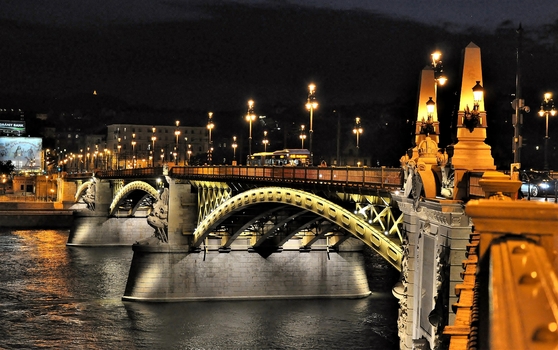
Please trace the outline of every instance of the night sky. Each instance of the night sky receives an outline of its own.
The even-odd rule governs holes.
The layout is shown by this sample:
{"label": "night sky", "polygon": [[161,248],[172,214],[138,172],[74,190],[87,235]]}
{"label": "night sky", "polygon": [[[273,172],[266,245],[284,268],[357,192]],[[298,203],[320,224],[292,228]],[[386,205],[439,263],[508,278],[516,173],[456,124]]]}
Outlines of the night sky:
{"label": "night sky", "polygon": [[[154,1],[112,0],[48,1],[16,0],[0,2],[0,102],[7,106],[48,112],[53,102],[96,91],[101,96],[110,96],[130,104],[158,108],[199,111],[198,116],[214,110],[218,127],[214,134],[230,132],[222,119],[225,111],[234,111],[234,115],[245,113],[248,99],[255,100],[257,114],[270,114],[282,106],[297,106],[291,116],[303,118],[308,83],[315,83],[321,108],[318,113],[330,113],[339,106],[352,106],[361,104],[391,106],[392,114],[403,120],[416,118],[416,96],[420,71],[429,63],[430,55],[436,49],[442,50],[445,70],[450,84],[439,92],[438,105],[442,121],[449,128],[453,119],[452,110],[460,79],[461,52],[471,41],[481,47],[487,109],[492,125],[489,137],[503,137],[495,142],[505,146],[493,148],[495,155],[507,158],[511,144],[511,96],[515,91],[517,29],[520,22],[524,28],[522,80],[525,101],[536,112],[544,91],[558,91],[558,16],[558,3],[551,1],[406,1],[256,1]],[[377,126],[379,135],[386,134],[383,110],[372,107],[362,113],[368,131]],[[532,147],[545,125],[532,113],[526,118],[533,133],[529,138]],[[369,132],[363,140],[380,157],[397,161],[400,149],[387,156],[375,148],[375,143],[391,141],[374,139]],[[552,125],[551,132],[558,139],[558,128]],[[316,135],[325,135],[327,130],[317,130]],[[346,118],[355,118],[348,111]]]}
{"label": "night sky", "polygon": [[55,98],[94,91],[121,98],[130,103],[140,103],[169,108],[227,109],[242,105],[249,99],[264,102],[298,103],[300,99],[304,100],[308,83],[316,82],[320,96],[334,104],[398,99],[415,85],[420,69],[428,63],[429,53],[438,48],[446,49],[447,69],[459,69],[459,51],[478,36],[473,35],[456,42],[449,33],[470,33],[472,25],[492,33],[498,28],[515,29],[521,20],[524,26],[548,24],[556,17],[558,6],[553,1],[509,1],[505,3],[489,1],[464,1],[456,3],[444,1],[256,1],[166,1],[162,2],[123,0],[99,1],[45,1],[19,0],[0,3],[0,43],[3,52],[0,58],[1,93],[20,93]]}

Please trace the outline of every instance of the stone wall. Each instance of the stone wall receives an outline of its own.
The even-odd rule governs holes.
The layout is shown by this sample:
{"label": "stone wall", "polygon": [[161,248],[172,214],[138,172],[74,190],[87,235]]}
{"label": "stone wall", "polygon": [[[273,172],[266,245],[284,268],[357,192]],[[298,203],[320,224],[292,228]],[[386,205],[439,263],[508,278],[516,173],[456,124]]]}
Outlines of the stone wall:
{"label": "stone wall", "polygon": [[73,218],[72,211],[68,210],[30,210],[18,209],[16,210],[0,210],[0,227],[21,228],[59,229],[68,229],[72,226]]}
{"label": "stone wall", "polygon": [[175,301],[214,300],[282,299],[295,298],[356,298],[365,297],[370,294],[362,252],[332,252],[328,255],[325,251],[303,253],[296,251],[283,251],[264,258],[258,254],[244,251],[233,251],[229,253],[220,253],[215,251],[191,253],[169,245],[144,246],[134,245],[134,256],[123,300],[164,302]]}
{"label": "stone wall", "polygon": [[74,218],[67,245],[74,246],[130,246],[138,241],[153,235],[154,229],[149,226],[145,217],[133,218],[121,218],[101,216],[76,216]]}

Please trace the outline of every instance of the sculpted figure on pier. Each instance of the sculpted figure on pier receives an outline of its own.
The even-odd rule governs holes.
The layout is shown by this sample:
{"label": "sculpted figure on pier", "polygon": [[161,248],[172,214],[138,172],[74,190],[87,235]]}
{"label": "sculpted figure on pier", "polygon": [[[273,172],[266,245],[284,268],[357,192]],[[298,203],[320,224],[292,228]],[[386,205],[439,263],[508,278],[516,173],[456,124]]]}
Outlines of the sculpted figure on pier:
{"label": "sculpted figure on pier", "polygon": [[168,243],[168,213],[169,197],[168,188],[165,188],[157,200],[153,205],[153,209],[151,213],[147,219],[149,225],[155,229],[154,237],[160,241],[158,242]]}

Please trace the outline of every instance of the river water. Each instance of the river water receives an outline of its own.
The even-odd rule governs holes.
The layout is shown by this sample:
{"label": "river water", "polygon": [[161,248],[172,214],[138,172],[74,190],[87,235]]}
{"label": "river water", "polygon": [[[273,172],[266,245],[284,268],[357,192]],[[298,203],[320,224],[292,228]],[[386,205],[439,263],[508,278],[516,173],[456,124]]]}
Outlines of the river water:
{"label": "river water", "polygon": [[391,288],[397,280],[398,273],[380,258],[371,254],[367,258],[372,296],[363,299],[244,301],[233,301],[166,303],[122,302],[122,298],[133,253],[131,247],[91,248],[67,247],[68,230],[20,230],[0,229],[0,349],[276,349],[398,349],[397,327],[397,300],[391,295]]}

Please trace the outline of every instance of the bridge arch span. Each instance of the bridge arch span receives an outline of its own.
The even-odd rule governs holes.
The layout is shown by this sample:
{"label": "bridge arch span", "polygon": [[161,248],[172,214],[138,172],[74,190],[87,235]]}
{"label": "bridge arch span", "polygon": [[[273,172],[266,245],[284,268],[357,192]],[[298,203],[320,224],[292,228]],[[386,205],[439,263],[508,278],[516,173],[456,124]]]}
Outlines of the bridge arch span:
{"label": "bridge arch span", "polygon": [[370,225],[358,216],[344,208],[330,201],[311,193],[291,188],[277,187],[263,187],[243,192],[225,201],[203,219],[193,233],[192,248],[199,248],[204,239],[226,219],[234,214],[255,206],[272,205],[279,207],[291,206],[312,213],[338,226],[373,249],[397,269],[401,270],[402,249],[401,244],[384,235],[384,233]]}
{"label": "bridge arch span", "polygon": [[[113,216],[115,212],[118,208],[119,203],[124,199],[131,193],[137,190],[143,191],[148,195],[154,198],[158,198],[159,193],[153,186],[146,182],[142,181],[133,181],[120,189],[114,197],[109,209],[109,216]],[[137,206],[141,200],[136,203]]]}

